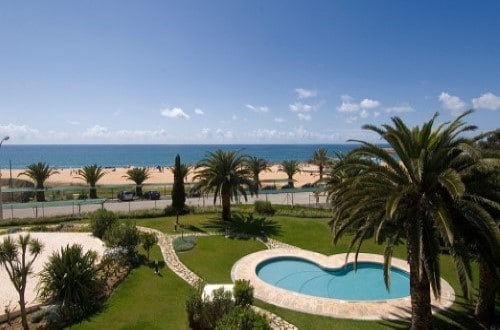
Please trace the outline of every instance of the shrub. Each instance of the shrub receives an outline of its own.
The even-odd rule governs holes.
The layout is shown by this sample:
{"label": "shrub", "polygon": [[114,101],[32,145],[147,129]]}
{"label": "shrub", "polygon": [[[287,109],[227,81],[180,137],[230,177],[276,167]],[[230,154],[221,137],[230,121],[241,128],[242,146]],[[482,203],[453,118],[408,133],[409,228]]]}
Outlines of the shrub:
{"label": "shrub", "polygon": [[254,204],[254,209],[256,213],[260,214],[273,216],[276,212],[276,211],[272,206],[271,202],[267,201],[256,200]]}
{"label": "shrub", "polygon": [[[170,205],[166,207],[164,211],[164,215],[168,217],[177,215],[177,210]],[[179,215],[185,215],[190,213],[191,212],[191,208],[189,206],[185,205],[184,208],[179,211]]]}
{"label": "shrub", "polygon": [[213,228],[218,230],[231,236],[246,237],[259,237],[273,235],[279,235],[281,231],[281,226],[276,221],[268,220],[264,217],[254,217],[253,214],[248,214],[234,213],[231,221],[214,220],[210,221],[205,226],[208,228]]}
{"label": "shrub", "polygon": [[178,237],[174,239],[173,244],[174,250],[177,252],[181,252],[191,250],[196,244],[196,236],[186,236],[182,237]]}
{"label": "shrub", "polygon": [[40,294],[42,298],[54,301],[62,305],[65,313],[73,321],[78,320],[88,315],[96,309],[98,301],[97,298],[101,292],[102,284],[98,277],[98,269],[95,264],[97,257],[97,252],[90,250],[84,252],[81,245],[75,244],[71,246],[62,247],[60,252],[54,252],[40,274],[40,283],[41,287]]}
{"label": "shrub", "polygon": [[106,231],[103,237],[108,247],[124,247],[130,252],[134,251],[136,246],[139,244],[140,236],[139,232],[135,224],[128,221],[123,224],[115,224]]}
{"label": "shrub", "polygon": [[115,213],[111,211],[104,209],[99,209],[90,215],[90,225],[92,233],[95,237],[102,239],[106,231],[116,223],[118,219]]}
{"label": "shrub", "polygon": [[233,294],[235,302],[235,305],[245,307],[245,306],[249,306],[253,304],[253,288],[248,280],[236,280],[234,286],[233,290]]}
{"label": "shrub", "polygon": [[147,254],[147,259],[149,262],[150,250],[154,245],[158,243],[158,239],[155,233],[151,232],[144,232],[146,233],[141,233],[140,237],[141,239],[141,246],[143,247]]}
{"label": "shrub", "polygon": [[231,330],[235,329],[242,330],[268,330],[272,329],[269,324],[265,316],[257,313],[249,307],[245,307],[237,306],[228,313],[221,318],[216,324],[216,330]]}

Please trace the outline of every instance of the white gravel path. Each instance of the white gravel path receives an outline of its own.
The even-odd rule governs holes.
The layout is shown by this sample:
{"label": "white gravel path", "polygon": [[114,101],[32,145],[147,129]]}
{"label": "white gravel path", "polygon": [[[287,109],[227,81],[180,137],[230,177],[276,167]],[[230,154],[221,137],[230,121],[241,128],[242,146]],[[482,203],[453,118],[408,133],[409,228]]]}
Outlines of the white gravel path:
{"label": "white gravel path", "polygon": [[[82,245],[85,251],[91,249],[97,252],[99,256],[102,256],[105,249],[104,243],[100,240],[94,237],[89,233],[62,233],[30,232],[30,236],[39,240],[43,243],[44,247],[42,252],[38,257],[33,266],[33,274],[29,276],[25,296],[27,302],[27,306],[38,304],[37,297],[37,290],[38,278],[37,274],[42,270],[45,263],[53,252],[67,245],[78,244]],[[4,313],[5,306],[10,306],[11,311],[18,310],[18,295],[11,282],[5,269],[0,266],[0,315]],[[12,236],[16,241],[19,234],[26,235],[26,231],[8,235],[0,235],[0,243],[8,236]]]}

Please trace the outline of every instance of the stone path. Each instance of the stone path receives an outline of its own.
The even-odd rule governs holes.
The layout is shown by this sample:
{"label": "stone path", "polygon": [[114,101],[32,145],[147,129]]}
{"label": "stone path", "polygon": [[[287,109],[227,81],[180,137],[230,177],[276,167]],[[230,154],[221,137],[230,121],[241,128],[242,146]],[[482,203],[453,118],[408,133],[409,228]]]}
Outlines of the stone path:
{"label": "stone path", "polygon": [[[166,265],[176,274],[193,287],[201,278],[185,266],[179,259],[173,247],[173,240],[181,235],[167,235],[157,230],[150,228],[138,226],[138,229],[144,232],[150,232],[156,234],[158,238],[158,244],[160,247]],[[274,314],[259,307],[253,306],[254,310],[265,315],[271,322],[272,328],[276,330],[294,330],[299,328],[291,324]],[[281,247],[290,248],[296,248],[292,246],[272,239],[267,239],[267,241],[263,243],[270,249]],[[211,234],[196,233],[192,234],[190,232],[189,236],[206,236]]]}

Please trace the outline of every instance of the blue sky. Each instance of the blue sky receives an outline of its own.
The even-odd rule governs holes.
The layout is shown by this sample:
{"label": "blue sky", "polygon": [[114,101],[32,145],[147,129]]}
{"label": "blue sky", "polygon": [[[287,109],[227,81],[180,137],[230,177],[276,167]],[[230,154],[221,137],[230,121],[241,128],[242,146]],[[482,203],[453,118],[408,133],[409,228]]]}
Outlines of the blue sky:
{"label": "blue sky", "polygon": [[439,121],[449,121],[469,107],[477,110],[466,121],[478,125],[480,132],[500,127],[500,1],[410,1],[388,0],[370,1],[122,1],[0,1],[0,134],[12,137],[8,144],[120,143],[343,143],[350,138],[377,141],[375,136],[361,129],[363,124],[388,124],[392,116],[400,116],[410,125],[419,125],[439,111]]}

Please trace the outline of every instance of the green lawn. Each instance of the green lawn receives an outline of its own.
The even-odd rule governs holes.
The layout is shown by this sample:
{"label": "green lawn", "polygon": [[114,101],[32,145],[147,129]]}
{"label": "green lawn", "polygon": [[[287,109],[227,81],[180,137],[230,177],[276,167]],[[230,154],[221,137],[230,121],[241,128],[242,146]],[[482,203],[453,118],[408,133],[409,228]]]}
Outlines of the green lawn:
{"label": "green lawn", "polygon": [[[87,320],[73,326],[72,329],[166,329],[167,325],[169,329],[187,329],[187,318],[184,307],[184,299],[190,290],[190,286],[167,268],[161,269],[161,276],[154,275],[154,268],[143,265],[132,271],[129,275],[118,287],[107,302],[102,312]],[[162,261],[162,257],[159,247],[155,246],[151,251],[151,260],[157,259]]]}
{"label": "green lawn", "polygon": [[[184,304],[189,286],[166,268],[162,270],[163,277],[154,277],[152,269],[142,266],[132,272],[118,288],[108,302],[105,311],[73,328],[95,329],[110,328],[186,329],[187,325]],[[179,258],[193,271],[210,283],[223,283],[230,282],[230,270],[235,261],[245,255],[265,248],[263,244],[255,240],[245,240],[227,239],[222,236],[198,237],[198,244],[193,250],[179,254]],[[281,225],[282,234],[273,238],[307,249],[326,254],[342,253],[346,251],[349,240],[348,236],[333,247],[327,219],[315,219],[278,216],[273,218]],[[371,322],[337,319],[295,312],[257,301],[256,304],[277,314],[302,329],[405,329],[409,324],[403,321],[393,322],[387,321]],[[479,328],[472,316],[474,310],[460,297],[461,293],[453,264],[448,255],[441,258],[442,275],[455,289],[457,296],[456,302],[450,310],[438,314],[435,318],[435,326],[440,329],[453,329],[457,328],[470,329]],[[151,219],[135,219],[137,225],[150,227],[172,234],[175,217]],[[181,217],[181,221],[187,228],[184,233],[206,230],[203,226],[207,219],[216,217],[216,213],[206,215],[190,215]],[[366,240],[362,251],[379,253],[383,252],[383,247],[377,245],[371,240]],[[395,252],[395,256],[405,259],[405,246],[398,246]],[[152,258],[160,258],[159,249],[155,248]]]}

